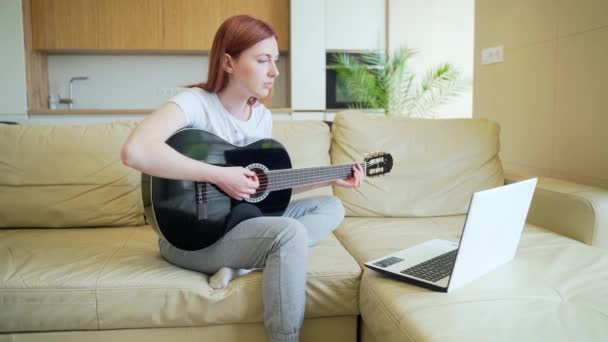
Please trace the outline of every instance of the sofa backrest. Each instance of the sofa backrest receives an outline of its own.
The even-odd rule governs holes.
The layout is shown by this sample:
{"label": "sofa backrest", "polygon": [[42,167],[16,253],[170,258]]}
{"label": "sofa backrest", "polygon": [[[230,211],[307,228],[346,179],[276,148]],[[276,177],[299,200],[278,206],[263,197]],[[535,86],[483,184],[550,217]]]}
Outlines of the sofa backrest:
{"label": "sofa backrest", "polygon": [[[136,125],[136,121],[119,121],[111,123],[75,126],[17,125],[0,125],[0,209],[0,228],[73,227],[137,226],[145,224],[140,188],[141,176],[139,172],[123,165],[120,159],[120,149]],[[328,125],[321,121],[275,121],[272,137],[284,144],[288,151],[294,168],[329,165],[330,132]],[[295,195],[293,199],[317,195],[330,195],[334,193],[330,186]]]}
{"label": "sofa backrest", "polygon": [[344,204],[347,216],[368,216],[415,217],[454,215],[466,213],[472,194],[477,191],[503,185],[504,179],[499,153],[499,125],[485,119],[439,119],[435,120],[388,117],[354,111],[346,111],[337,114],[332,129],[331,159],[333,164],[350,163],[354,160],[363,160],[363,153],[379,151],[388,152],[393,155],[393,168],[390,174],[368,180],[355,190],[335,187],[334,191]]}
{"label": "sofa backrest", "polygon": [[91,227],[114,226],[136,226],[145,224],[140,189],[140,173],[123,165],[120,159],[120,149],[135,126],[136,122],[115,122],[108,124],[99,124],[80,126],[8,125],[0,125],[0,227]]}
{"label": "sofa backrest", "polygon": [[[394,164],[392,172],[379,178],[369,179],[357,190],[326,187],[296,195],[293,199],[317,195],[330,195],[335,193],[343,202],[349,216],[392,216],[396,217],[449,215],[466,213],[472,192],[504,184],[499,156],[498,124],[482,119],[425,120],[375,116],[352,111],[337,114],[331,133],[327,124],[321,121],[274,121],[273,138],[283,143],[289,152],[294,168],[320,166],[345,163],[361,160],[364,152],[385,151],[393,154]],[[110,123],[78,126],[0,125],[0,228],[33,227],[78,227],[137,226],[145,223],[140,193],[140,173],[123,165],[120,160],[120,149],[138,122],[122,121]]]}
{"label": "sofa backrest", "polygon": [[[290,156],[293,168],[297,168],[326,166],[331,164],[329,152],[330,148],[331,138],[329,126],[324,122],[316,120],[296,120],[292,121],[273,121],[273,138],[283,144],[287,150]],[[300,198],[321,195],[333,195],[333,188],[326,186],[294,195],[291,200],[296,200]]]}

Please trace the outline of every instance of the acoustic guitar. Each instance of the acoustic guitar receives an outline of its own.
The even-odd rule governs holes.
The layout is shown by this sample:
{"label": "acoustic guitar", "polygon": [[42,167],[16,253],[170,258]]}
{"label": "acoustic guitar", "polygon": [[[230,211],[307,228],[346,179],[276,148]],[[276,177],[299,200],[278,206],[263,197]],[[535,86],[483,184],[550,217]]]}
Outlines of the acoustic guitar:
{"label": "acoustic guitar", "polygon": [[[281,143],[272,139],[263,139],[240,146],[235,146],[215,135],[200,129],[187,128],[177,131],[165,142],[178,152],[190,158],[219,166],[240,166],[256,172],[259,182],[258,190],[248,199],[240,201],[232,198],[212,183],[169,179],[142,174],[141,184],[143,204],[147,220],[160,236],[176,247],[188,251],[202,249],[216,242],[236,225],[244,220],[261,216],[281,216],[289,204],[292,192],[292,188],[348,178],[352,176],[354,164],[347,164],[293,169],[289,155]],[[378,152],[367,155],[361,164],[367,177],[379,176],[389,172],[393,164],[392,155]]]}

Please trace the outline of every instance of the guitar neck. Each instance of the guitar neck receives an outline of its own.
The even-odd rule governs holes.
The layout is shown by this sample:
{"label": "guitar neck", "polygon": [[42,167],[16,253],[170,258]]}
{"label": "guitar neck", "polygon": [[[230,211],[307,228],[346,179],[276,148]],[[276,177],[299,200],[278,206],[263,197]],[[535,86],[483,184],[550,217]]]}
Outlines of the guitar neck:
{"label": "guitar neck", "polygon": [[[268,189],[271,191],[287,189],[297,187],[323,183],[351,177],[353,173],[353,166],[356,164],[342,164],[329,166],[294,169],[275,170],[267,173],[268,179]],[[363,167],[365,173],[365,163],[361,163]]]}

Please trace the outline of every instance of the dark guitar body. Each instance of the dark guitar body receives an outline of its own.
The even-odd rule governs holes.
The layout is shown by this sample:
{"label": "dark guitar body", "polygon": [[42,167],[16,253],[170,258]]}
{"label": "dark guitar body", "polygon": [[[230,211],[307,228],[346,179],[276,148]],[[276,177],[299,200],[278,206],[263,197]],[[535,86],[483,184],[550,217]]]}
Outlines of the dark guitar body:
{"label": "dark guitar body", "polygon": [[[200,183],[192,181],[168,179],[142,174],[142,196],[146,217],[149,223],[163,238],[176,247],[185,250],[196,250],[204,248],[214,243],[241,221],[258,216],[279,216],[283,214],[291,198],[291,189],[280,190],[268,192],[256,199],[252,197],[252,201],[237,201],[228,196],[217,187],[208,183]],[[235,146],[212,134],[198,129],[184,129],[177,132],[167,140],[167,144],[180,153],[190,158],[219,166],[236,166],[247,167],[253,164],[265,166],[269,170],[288,169],[292,167],[290,158],[284,146],[273,139],[262,139],[240,147]],[[256,172],[259,178],[263,176],[263,171],[255,167],[249,167]],[[260,179],[260,191],[264,186]]]}

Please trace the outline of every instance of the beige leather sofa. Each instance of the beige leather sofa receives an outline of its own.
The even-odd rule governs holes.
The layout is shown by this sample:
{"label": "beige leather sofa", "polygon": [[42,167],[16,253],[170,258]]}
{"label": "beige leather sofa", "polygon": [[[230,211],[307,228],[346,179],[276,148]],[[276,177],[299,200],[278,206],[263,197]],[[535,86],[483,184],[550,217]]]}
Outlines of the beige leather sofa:
{"label": "beige leather sofa", "polygon": [[[360,289],[361,341],[608,341],[608,191],[540,177],[517,254],[512,262],[449,294],[438,293],[394,281],[368,269],[363,270]],[[443,120],[439,121],[386,119],[371,117],[338,117],[333,128],[332,161],[339,162],[367,148],[390,149],[396,161],[392,175],[377,181],[371,180],[358,193],[336,190],[346,207],[348,216],[335,234],[359,264],[403,248],[434,238],[457,240],[462,230],[471,190],[521,180],[527,176],[503,172],[499,157],[499,126],[484,120]]]}
{"label": "beige leather sofa", "polygon": [[[434,237],[458,239],[471,193],[525,176],[505,176],[498,156],[499,126],[486,120],[416,120],[385,118],[348,112],[337,116],[331,131],[325,123],[310,121],[275,121],[274,137],[288,147],[295,167],[318,166],[361,159],[363,152],[389,151],[396,161],[391,174],[368,180],[357,190],[334,189],[345,205],[348,216],[334,234],[310,249],[306,309],[302,341],[356,341],[358,335],[362,341],[579,340],[605,340],[608,336],[608,251],[588,245],[608,247],[607,191],[555,180],[541,179],[515,261],[450,294],[436,293],[387,278],[362,267],[362,262]],[[0,341],[165,341],[178,338],[185,341],[266,341],[262,318],[261,275],[258,271],[232,281],[225,290],[210,289],[207,275],[174,267],[158,255],[156,235],[143,218],[138,173],[120,164],[118,150],[135,125],[132,121],[84,126],[0,126]],[[333,193],[331,187],[300,194],[304,196]]]}

